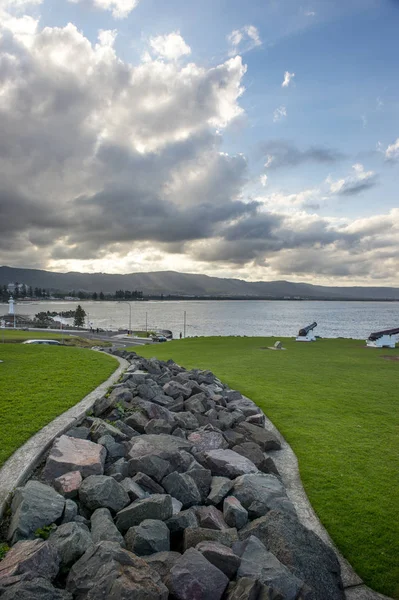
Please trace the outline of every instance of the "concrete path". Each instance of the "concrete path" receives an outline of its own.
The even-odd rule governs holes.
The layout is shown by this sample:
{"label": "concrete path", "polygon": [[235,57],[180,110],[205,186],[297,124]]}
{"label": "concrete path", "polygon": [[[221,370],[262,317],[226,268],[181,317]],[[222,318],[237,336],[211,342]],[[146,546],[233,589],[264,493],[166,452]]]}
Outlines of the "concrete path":
{"label": "concrete path", "polygon": [[116,382],[129,365],[127,361],[116,356],[112,356],[119,362],[119,366],[109,378],[69,410],[62,414],[34,435],[9,458],[0,470],[0,518],[1,518],[14,489],[24,484],[42,459],[44,454],[51,445],[56,437],[60,436],[71,427],[82,421],[87,411],[91,409],[97,399],[104,395],[109,386]]}
{"label": "concrete path", "polygon": [[345,591],[346,600],[392,600],[389,598],[372,590],[365,585],[362,580],[355,572],[349,563],[340,553],[334,544],[329,535],[317,516],[308,499],[302,484],[299,472],[298,463],[297,459],[291,447],[269,419],[266,416],[266,429],[270,430],[279,438],[282,448],[278,451],[269,451],[268,454],[272,457],[281,476],[289,497],[293,503],[302,524],[313,531],[327,544],[332,547],[336,554],[341,566],[341,574]]}

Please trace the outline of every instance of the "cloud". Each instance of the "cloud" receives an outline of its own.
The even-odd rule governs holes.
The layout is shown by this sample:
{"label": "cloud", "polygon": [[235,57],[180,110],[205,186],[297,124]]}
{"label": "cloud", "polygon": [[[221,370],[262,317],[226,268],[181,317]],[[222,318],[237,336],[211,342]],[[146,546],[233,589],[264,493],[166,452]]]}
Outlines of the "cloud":
{"label": "cloud", "polygon": [[316,12],[312,10],[305,11],[304,15],[308,17],[312,17],[316,16]]}
{"label": "cloud", "polygon": [[295,73],[291,73],[287,71],[284,74],[284,79],[282,83],[282,87],[288,87],[290,83],[295,76]]}
{"label": "cloud", "polygon": [[365,171],[362,164],[357,163],[352,166],[354,172],[345,178],[334,181],[330,175],[326,180],[326,182],[329,186],[330,193],[336,195],[343,195],[347,196],[354,195],[367,190],[373,187],[377,184],[377,178],[374,171]]}
{"label": "cloud", "polygon": [[291,142],[286,140],[275,139],[267,141],[261,145],[261,152],[266,158],[265,168],[276,169],[287,167],[297,166],[306,163],[334,164],[343,158],[343,154],[331,148],[320,146],[314,146],[304,149],[300,149]]}
{"label": "cloud", "polygon": [[41,5],[43,2],[43,0],[0,0],[0,11],[3,10],[8,12],[12,11],[19,12],[24,11],[32,7]]}
{"label": "cloud", "polygon": [[168,60],[177,60],[182,57],[191,54],[191,48],[186,44],[179,31],[175,31],[167,35],[161,35],[150,39],[150,45],[155,54]]}
{"label": "cloud", "polygon": [[260,176],[260,184],[263,186],[261,187],[266,187],[268,178],[268,176],[264,174]]}
{"label": "cloud", "polygon": [[139,2],[139,0],[69,0],[69,2],[77,4],[80,3],[85,3],[91,5],[95,8],[101,10],[106,10],[111,11],[112,15],[115,19],[124,19],[135,9]]}
{"label": "cloud", "polygon": [[386,160],[390,161],[394,161],[399,160],[399,138],[397,138],[396,141],[388,146],[385,151],[385,156]]}
{"label": "cloud", "polygon": [[262,45],[262,43],[258,29],[252,25],[247,25],[239,29],[234,30],[226,37],[230,47],[229,53],[231,57],[239,53],[247,52],[257,47]]}
{"label": "cloud", "polygon": [[286,118],[287,114],[286,106],[282,105],[276,109],[275,110],[273,114],[273,122],[278,122],[285,118]]}

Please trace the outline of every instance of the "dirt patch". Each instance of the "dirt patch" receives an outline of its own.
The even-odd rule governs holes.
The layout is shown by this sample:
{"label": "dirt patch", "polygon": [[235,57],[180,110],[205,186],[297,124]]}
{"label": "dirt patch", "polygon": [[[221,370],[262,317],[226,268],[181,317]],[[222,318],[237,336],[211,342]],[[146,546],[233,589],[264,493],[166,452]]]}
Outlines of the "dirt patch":
{"label": "dirt patch", "polygon": [[393,355],[395,356],[389,355],[383,355],[382,358],[386,360],[395,361],[399,361],[399,355]]}

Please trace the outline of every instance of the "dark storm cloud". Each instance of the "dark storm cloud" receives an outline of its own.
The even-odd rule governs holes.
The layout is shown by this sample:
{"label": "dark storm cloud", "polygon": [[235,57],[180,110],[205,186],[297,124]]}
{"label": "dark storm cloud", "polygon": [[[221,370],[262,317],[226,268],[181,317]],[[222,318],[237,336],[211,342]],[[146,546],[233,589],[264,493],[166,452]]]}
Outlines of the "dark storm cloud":
{"label": "dark storm cloud", "polygon": [[272,170],[276,170],[284,167],[293,166],[297,166],[302,164],[311,162],[315,163],[330,164],[335,163],[344,158],[344,155],[337,150],[321,146],[313,146],[306,149],[302,150],[289,141],[276,139],[268,141],[261,145],[261,151],[266,163],[269,161],[268,168]]}

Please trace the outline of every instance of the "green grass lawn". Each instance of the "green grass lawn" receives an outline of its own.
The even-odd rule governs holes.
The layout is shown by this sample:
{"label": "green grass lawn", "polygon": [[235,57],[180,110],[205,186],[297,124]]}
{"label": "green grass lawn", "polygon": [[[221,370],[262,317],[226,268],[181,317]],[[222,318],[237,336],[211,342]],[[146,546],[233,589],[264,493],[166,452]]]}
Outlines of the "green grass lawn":
{"label": "green grass lawn", "polygon": [[[113,345],[110,342],[98,340],[99,339],[90,339],[79,336],[75,334],[69,335],[66,333],[54,333],[46,331],[27,331],[15,329],[4,330],[0,329],[0,345],[3,343],[21,343],[30,339],[52,339],[62,341],[65,345],[72,346],[86,347],[99,346],[105,347]],[[81,335],[85,335],[83,331]]]}
{"label": "green grass lawn", "polygon": [[147,357],[171,358],[185,367],[211,369],[219,378],[255,401],[264,411],[292,446],[298,458],[302,480],[310,501],[336,544],[367,584],[377,590],[399,600],[399,360],[386,360],[382,356],[399,357],[399,349],[391,350],[366,349],[364,342],[353,340],[322,340],[309,344],[282,339],[286,351],[271,351],[263,348],[274,345],[274,338],[222,338],[216,337],[180,340],[157,346],[135,347],[131,349]]}
{"label": "green grass lawn", "polygon": [[0,368],[0,430],[1,434],[0,455],[0,466],[20,446],[45,425],[77,403],[98,385],[107,379],[118,366],[117,361],[108,355],[90,351],[86,349],[55,346],[12,344],[0,344]]}

